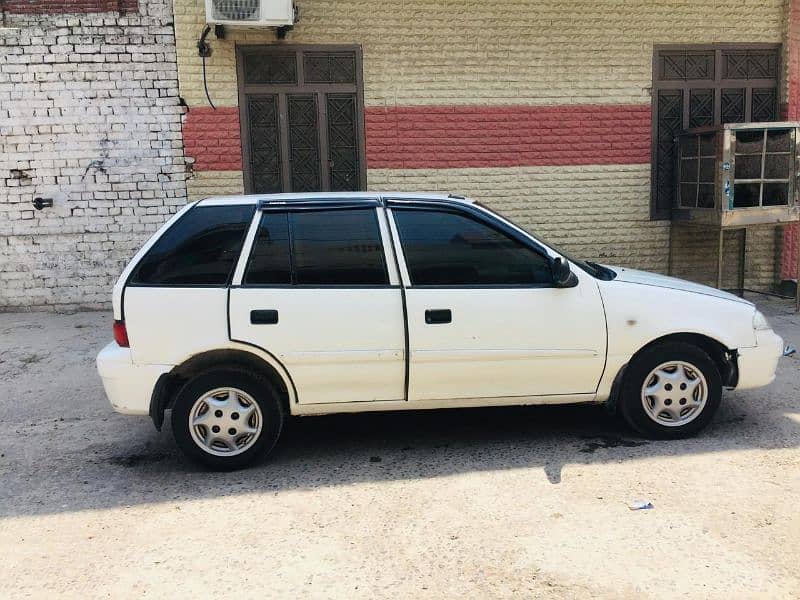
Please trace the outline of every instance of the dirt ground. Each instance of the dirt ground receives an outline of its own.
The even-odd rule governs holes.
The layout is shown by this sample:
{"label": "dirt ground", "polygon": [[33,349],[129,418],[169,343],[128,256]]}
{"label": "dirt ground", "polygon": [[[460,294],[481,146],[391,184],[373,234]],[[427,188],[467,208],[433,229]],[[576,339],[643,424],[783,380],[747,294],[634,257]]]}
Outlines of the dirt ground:
{"label": "dirt ground", "polygon": [[[597,407],[541,407],[319,417],[292,420],[272,458],[256,468],[227,474],[208,473],[182,460],[167,429],[158,433],[147,419],[113,414],[95,370],[94,356],[111,335],[111,316],[105,313],[0,315],[0,597],[104,597],[217,595],[263,597],[365,598],[528,597],[800,597],[800,358],[783,358],[776,383],[764,390],[728,393],[713,424],[698,439],[656,443],[636,438]],[[776,329],[790,342],[800,343],[800,319],[786,302],[760,301]],[[626,504],[639,499],[653,503],[652,510],[631,511]]]}

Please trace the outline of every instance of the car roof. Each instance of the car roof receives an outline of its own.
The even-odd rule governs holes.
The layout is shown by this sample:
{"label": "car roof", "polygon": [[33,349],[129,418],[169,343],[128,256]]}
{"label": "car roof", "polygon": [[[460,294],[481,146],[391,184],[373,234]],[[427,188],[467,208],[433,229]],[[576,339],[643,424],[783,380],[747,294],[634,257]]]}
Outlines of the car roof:
{"label": "car roof", "polygon": [[218,196],[208,197],[200,200],[198,204],[205,206],[255,204],[273,202],[289,203],[294,202],[323,201],[329,201],[333,202],[345,200],[349,202],[363,201],[368,202],[374,202],[387,199],[402,200],[420,200],[456,202],[472,204],[473,200],[460,196],[437,193],[381,192],[311,192],[303,193],[257,194]]}

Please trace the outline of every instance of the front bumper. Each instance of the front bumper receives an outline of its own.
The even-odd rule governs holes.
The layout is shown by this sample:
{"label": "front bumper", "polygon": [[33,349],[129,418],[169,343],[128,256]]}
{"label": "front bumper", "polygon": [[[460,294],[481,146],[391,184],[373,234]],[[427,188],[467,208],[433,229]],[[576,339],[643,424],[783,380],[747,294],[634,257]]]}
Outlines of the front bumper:
{"label": "front bumper", "polygon": [[750,389],[768,385],[774,380],[778,362],[783,354],[784,346],[783,339],[771,330],[756,331],[756,347],[738,348],[738,371],[739,375],[736,389]]}
{"label": "front bumper", "polygon": [[137,415],[148,415],[152,394],[157,380],[164,373],[169,371],[171,367],[164,365],[138,365],[133,363],[130,349],[121,347],[115,342],[111,342],[101,350],[96,359],[97,368],[107,396],[114,410],[122,414]]}

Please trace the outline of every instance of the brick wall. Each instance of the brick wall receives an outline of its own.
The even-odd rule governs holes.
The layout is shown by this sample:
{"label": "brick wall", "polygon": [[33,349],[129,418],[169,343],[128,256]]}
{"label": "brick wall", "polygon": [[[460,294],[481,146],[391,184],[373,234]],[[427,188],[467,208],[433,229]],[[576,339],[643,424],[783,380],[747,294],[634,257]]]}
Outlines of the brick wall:
{"label": "brick wall", "polygon": [[138,11],[138,0],[3,0],[2,6],[6,13],[11,14],[74,14],[110,12],[129,13]]}
{"label": "brick wall", "polygon": [[[55,2],[6,3],[5,29],[0,30],[0,257],[0,309],[47,306],[65,309],[78,306],[107,307],[112,285],[125,263],[155,229],[186,200],[186,191],[172,11],[170,0],[142,0],[135,12],[125,15],[115,12],[92,13],[90,9],[107,6],[88,2],[68,2],[70,9],[86,13],[64,15],[12,14],[11,7],[48,12]],[[56,206],[38,211],[31,204],[35,197],[53,198]]]}
{"label": "brick wall", "polygon": [[199,171],[242,170],[242,160],[239,111],[236,107],[222,107],[215,110],[203,107],[194,107],[186,116],[183,129],[183,137],[187,155],[193,157],[195,161],[193,168]]}

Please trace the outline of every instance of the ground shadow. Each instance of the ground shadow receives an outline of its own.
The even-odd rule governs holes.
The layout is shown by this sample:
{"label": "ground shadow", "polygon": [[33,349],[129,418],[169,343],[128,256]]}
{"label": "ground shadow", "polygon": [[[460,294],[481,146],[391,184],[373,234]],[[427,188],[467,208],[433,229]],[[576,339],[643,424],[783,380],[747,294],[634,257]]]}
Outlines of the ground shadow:
{"label": "ground shadow", "polygon": [[[209,473],[181,457],[169,432],[158,433],[143,422],[130,428],[130,420],[120,417],[57,420],[49,432],[37,432],[33,437],[47,435],[50,449],[41,457],[32,452],[0,456],[4,482],[0,497],[0,516],[62,512],[255,492],[267,492],[349,485],[364,482],[403,480],[449,476],[465,472],[541,468],[551,484],[560,484],[564,465],[617,462],[652,457],[737,450],[800,447],[800,427],[782,411],[764,411],[765,406],[739,396],[728,399],[709,428],[697,438],[673,441],[651,441],[639,438],[599,406],[523,407],[360,414],[292,419],[273,455],[261,465],[232,473]],[[95,427],[109,427],[105,441],[92,441],[91,429]],[[85,431],[83,444],[75,444],[72,427]]]}

